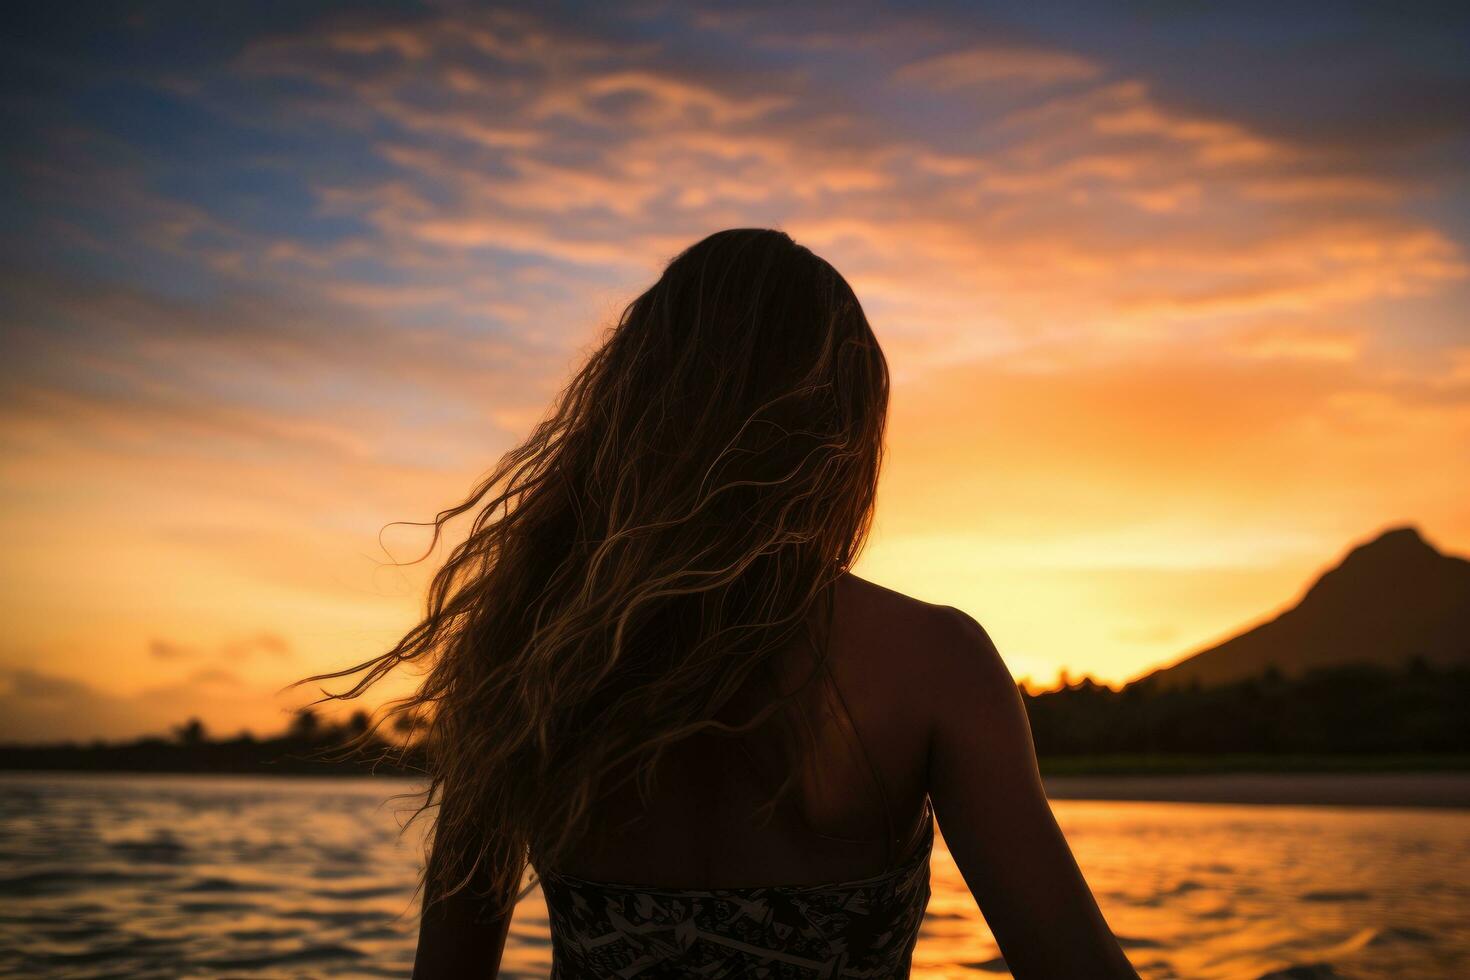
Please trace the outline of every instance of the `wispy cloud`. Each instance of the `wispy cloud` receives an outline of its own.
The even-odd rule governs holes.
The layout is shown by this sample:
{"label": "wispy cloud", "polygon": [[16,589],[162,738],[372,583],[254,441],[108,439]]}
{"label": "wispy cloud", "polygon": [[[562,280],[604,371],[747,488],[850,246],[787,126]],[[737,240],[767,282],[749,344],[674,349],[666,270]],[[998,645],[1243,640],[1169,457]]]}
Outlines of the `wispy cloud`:
{"label": "wispy cloud", "polygon": [[968,86],[981,86],[1001,84],[1046,85],[1097,78],[1102,72],[1100,66],[1091,60],[1066,51],[985,45],[934,55],[904,66],[894,73],[895,80],[917,82],[945,91]]}
{"label": "wispy cloud", "polygon": [[[154,639],[148,645],[148,652],[154,658],[167,661],[196,660],[212,658],[232,663],[242,662],[261,656],[284,660],[291,659],[293,655],[290,645],[285,639],[275,633],[260,632],[226,641],[212,651],[206,648],[187,645],[164,639]],[[192,680],[204,675],[217,680],[222,676],[216,669],[210,668],[208,673],[191,675]]]}

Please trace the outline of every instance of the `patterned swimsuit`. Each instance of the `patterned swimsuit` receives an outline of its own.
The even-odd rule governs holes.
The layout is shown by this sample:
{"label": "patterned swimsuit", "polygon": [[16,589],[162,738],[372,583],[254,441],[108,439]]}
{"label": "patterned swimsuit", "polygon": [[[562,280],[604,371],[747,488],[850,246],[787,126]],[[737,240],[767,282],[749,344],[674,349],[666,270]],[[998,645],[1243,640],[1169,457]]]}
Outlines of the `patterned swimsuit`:
{"label": "patterned swimsuit", "polygon": [[758,886],[697,890],[593,881],[541,870],[540,878],[549,913],[553,955],[551,980],[601,980],[605,978],[656,980],[678,977],[814,980],[821,978],[862,978],[866,980],[902,980],[909,976],[910,960],[930,894],[929,861],[933,843],[932,810],[927,809],[922,834],[910,856],[898,866],[876,876],[850,882],[797,886]]}

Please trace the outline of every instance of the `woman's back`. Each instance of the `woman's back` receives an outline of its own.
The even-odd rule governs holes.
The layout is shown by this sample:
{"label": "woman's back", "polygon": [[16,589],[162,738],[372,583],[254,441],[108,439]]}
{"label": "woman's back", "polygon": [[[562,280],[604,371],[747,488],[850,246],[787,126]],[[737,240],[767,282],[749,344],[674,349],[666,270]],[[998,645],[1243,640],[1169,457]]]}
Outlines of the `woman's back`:
{"label": "woman's back", "polygon": [[[803,692],[798,711],[813,735],[794,785],[767,814],[756,810],[775,790],[770,774],[781,770],[779,733],[765,728],[737,736],[697,735],[675,745],[646,800],[629,781],[602,799],[590,814],[592,830],[557,868],[537,867],[549,910],[556,978],[615,976],[634,968],[640,976],[904,977],[929,895],[928,868],[934,825],[925,790],[925,739],[922,725],[893,683],[912,643],[924,641],[924,618],[939,610],[846,574],[837,583],[827,666]],[[732,722],[760,708],[760,689],[752,684],[729,707]],[[798,683],[811,658],[798,652],[780,666],[786,681]]]}
{"label": "woman's back", "polygon": [[[886,871],[918,836],[926,810],[926,734],[901,688],[902,664],[913,659],[926,639],[924,620],[941,610],[845,573],[837,582],[826,674],[819,673],[802,693],[796,707],[800,722],[811,726],[810,752],[791,786],[768,816],[753,812],[771,797],[785,771],[779,731],[772,725],[739,735],[701,733],[673,745],[659,768],[655,789],[644,801],[631,781],[611,773],[608,783],[621,784],[594,804],[588,833],[555,870],[582,878],[701,888],[755,884],[800,884],[857,880]],[[766,703],[757,684],[743,689],[724,714],[731,724],[749,716]],[[779,665],[785,683],[795,686],[811,668],[810,654],[798,651]]]}

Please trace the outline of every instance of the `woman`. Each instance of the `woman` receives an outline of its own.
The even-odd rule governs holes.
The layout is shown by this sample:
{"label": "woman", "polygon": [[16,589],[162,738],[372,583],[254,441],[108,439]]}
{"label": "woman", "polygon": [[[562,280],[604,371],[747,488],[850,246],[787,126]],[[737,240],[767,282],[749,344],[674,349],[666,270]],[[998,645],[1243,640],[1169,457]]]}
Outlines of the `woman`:
{"label": "woman", "polygon": [[653,286],[632,302],[538,428],[461,504],[436,516],[434,540],[454,516],[478,514],[432,583],[426,617],[387,654],[334,676],[363,675],[342,697],[355,697],[400,664],[424,666],[417,693],[389,709],[422,720],[429,763],[427,807],[437,806],[414,977],[494,976],[527,863],[538,873],[550,914],[554,977],[905,977],[928,895],[932,813],[1016,977],[1135,977],[1078,870],[1045,799],[1019,693],[985,630],[961,610],[913,599],[850,574],[870,524],[883,447],[888,390],[886,363],[853,290],[832,266],[778,230],[732,229],[708,236],[676,257]]}

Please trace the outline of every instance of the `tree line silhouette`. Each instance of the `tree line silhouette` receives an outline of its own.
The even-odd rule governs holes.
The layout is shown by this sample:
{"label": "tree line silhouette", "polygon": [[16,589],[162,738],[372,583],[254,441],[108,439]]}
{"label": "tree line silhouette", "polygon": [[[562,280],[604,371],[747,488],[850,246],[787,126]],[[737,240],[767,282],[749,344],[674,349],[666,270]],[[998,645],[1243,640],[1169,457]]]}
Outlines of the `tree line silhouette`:
{"label": "tree line silhouette", "polygon": [[[1152,677],[1115,689],[1086,677],[1036,694],[1021,688],[1044,771],[1120,771],[1133,767],[1143,769],[1272,767],[1272,759],[1298,758],[1306,768],[1373,756],[1379,763],[1462,767],[1470,757],[1470,665],[1432,666],[1420,657],[1401,668],[1352,663],[1288,676],[1273,668],[1250,680],[1208,687],[1171,685]],[[424,771],[424,752],[414,719],[399,716],[383,733],[365,710],[333,723],[308,707],[295,713],[284,732],[260,739],[247,732],[214,739],[201,719],[189,719],[166,737],[148,737],[121,743],[92,742],[45,745],[0,745],[0,769],[265,774],[341,774],[412,775]]]}
{"label": "tree line silhouette", "polygon": [[246,730],[232,737],[214,739],[201,719],[192,718],[173,729],[171,737],[152,736],[121,743],[92,742],[45,745],[0,745],[0,769],[159,772],[210,772],[244,774],[343,774],[410,775],[423,771],[422,748],[413,737],[413,719],[398,716],[386,734],[375,730],[369,712],[357,711],[343,721],[331,722],[309,707],[296,711],[284,732],[260,739]]}
{"label": "tree line silhouette", "polygon": [[1152,677],[1115,690],[1086,678],[1045,692],[1024,695],[1040,757],[1192,754],[1323,755],[1462,754],[1470,751],[1470,668],[1463,664],[1436,667],[1418,657],[1400,668],[1364,663],[1319,668],[1288,677],[1274,667],[1251,679],[1208,687],[1171,685]]}

